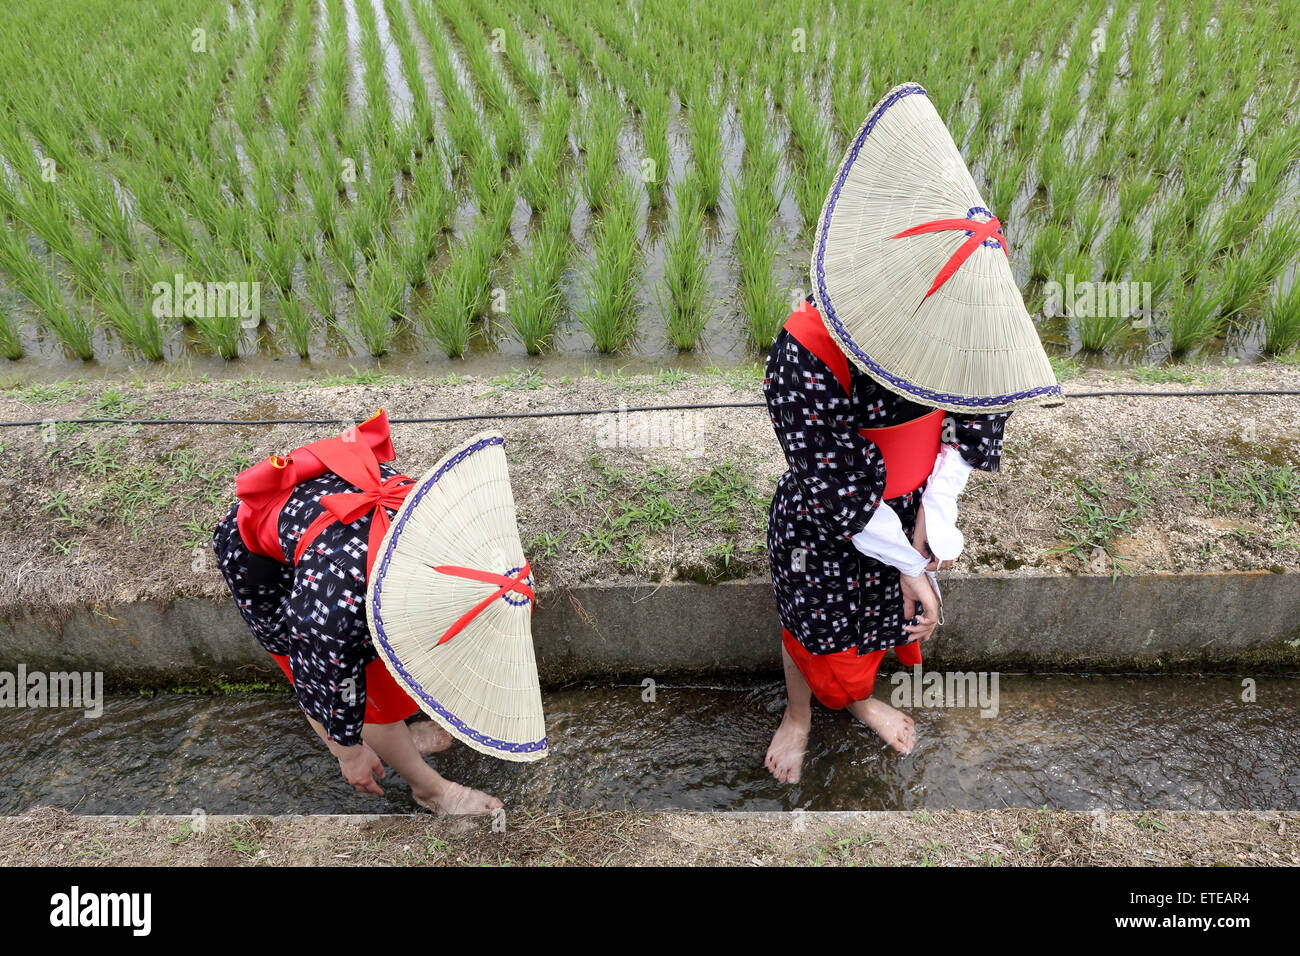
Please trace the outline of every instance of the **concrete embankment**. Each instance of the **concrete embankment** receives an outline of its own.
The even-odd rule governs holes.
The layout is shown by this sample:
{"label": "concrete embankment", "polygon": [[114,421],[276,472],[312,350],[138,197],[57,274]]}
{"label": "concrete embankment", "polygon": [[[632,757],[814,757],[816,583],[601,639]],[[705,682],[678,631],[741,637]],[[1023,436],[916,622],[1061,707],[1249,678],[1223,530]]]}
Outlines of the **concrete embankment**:
{"label": "concrete embankment", "polygon": [[[925,649],[928,663],[955,668],[1045,671],[1248,671],[1255,673],[1300,670],[1300,590],[1294,574],[1229,572],[1186,575],[1013,577],[952,575],[945,582],[946,621]],[[676,582],[659,585],[590,585],[542,592],[533,621],[540,676],[549,687],[580,679],[629,679],[774,674],[779,670],[778,621],[768,581],[756,579],[708,585]],[[279,673],[250,635],[231,602],[190,598],[8,614],[0,631],[0,669],[103,671],[110,686],[144,686],[252,680]]]}

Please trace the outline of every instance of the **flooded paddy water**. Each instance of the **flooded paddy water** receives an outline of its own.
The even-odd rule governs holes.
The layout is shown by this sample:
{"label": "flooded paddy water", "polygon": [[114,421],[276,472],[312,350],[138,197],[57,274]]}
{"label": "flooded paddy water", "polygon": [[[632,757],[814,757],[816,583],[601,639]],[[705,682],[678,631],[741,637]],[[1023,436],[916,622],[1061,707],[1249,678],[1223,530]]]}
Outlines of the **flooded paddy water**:
{"label": "flooded paddy water", "polygon": [[[493,792],[518,812],[582,808],[724,810],[729,811],[1040,807],[1063,809],[1300,809],[1300,679],[1281,677],[1257,678],[1254,702],[1243,702],[1243,679],[1230,677],[1037,676],[1002,674],[996,716],[983,718],[977,708],[913,708],[919,742],[912,755],[899,757],[846,715],[816,708],[810,748],[799,785],[779,786],[763,768],[764,752],[784,707],[784,687],[776,682],[727,687],[658,687],[651,703],[638,685],[562,689],[544,695],[552,753],[538,764],[507,764],[458,746],[430,759],[443,775]],[[415,811],[406,784],[390,772],[383,797],[357,795],[340,778],[336,761],[312,734],[287,691],[212,696],[177,693],[109,696],[98,720],[67,710],[9,710],[0,715],[0,813],[15,814],[39,804],[84,814],[192,813],[369,813]],[[881,677],[878,697],[891,686]]]}

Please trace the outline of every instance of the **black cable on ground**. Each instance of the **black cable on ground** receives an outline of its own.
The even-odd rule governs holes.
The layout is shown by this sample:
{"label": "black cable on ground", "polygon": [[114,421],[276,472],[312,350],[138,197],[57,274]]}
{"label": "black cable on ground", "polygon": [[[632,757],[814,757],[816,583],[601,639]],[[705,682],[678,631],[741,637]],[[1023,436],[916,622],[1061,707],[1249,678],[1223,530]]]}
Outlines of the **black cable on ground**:
{"label": "black cable on ground", "polygon": [[[532,411],[469,414],[435,417],[394,417],[389,419],[390,424],[440,424],[470,421],[607,415],[629,413],[718,409],[765,408],[765,402],[738,402],[647,406],[625,406],[617,408]],[[168,425],[256,426],[283,425],[331,425],[356,422],[354,417],[264,419],[138,419],[116,418],[54,418],[35,420],[0,421],[0,427],[42,427],[50,424],[159,426]],[[1188,398],[1238,396],[1300,396],[1300,390],[1262,390],[1230,390],[1175,392],[1137,391],[1110,391],[1063,393],[1062,399],[1114,397]]]}

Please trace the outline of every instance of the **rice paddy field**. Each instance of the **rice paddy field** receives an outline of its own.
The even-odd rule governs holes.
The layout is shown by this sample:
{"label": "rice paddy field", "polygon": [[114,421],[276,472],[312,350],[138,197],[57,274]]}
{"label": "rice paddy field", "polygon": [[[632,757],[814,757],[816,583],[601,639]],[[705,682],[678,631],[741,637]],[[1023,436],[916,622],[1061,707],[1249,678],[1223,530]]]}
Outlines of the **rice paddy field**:
{"label": "rice paddy field", "polygon": [[[0,370],[173,367],[253,367],[271,358],[308,368],[380,360],[432,363],[533,356],[721,364],[756,361],[806,287],[811,234],[840,158],[875,101],[897,82],[920,81],[944,118],[1009,240],[1013,269],[1051,354],[1104,364],[1293,355],[1300,338],[1300,55],[1300,2],[1122,0],[799,4],[781,0],[241,0],[5,0],[0,42]],[[1052,283],[1143,283],[1153,307],[1142,317],[1083,307],[1052,308]]]}

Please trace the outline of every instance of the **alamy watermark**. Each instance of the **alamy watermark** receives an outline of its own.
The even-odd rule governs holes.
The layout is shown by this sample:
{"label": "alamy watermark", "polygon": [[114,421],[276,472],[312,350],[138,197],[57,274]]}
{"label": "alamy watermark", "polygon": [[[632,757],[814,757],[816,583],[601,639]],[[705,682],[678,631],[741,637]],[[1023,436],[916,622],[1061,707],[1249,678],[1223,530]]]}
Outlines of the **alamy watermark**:
{"label": "alamy watermark", "polygon": [[1064,314],[1079,318],[1131,318],[1135,328],[1148,327],[1153,314],[1152,283],[1143,281],[1108,281],[1076,280],[1071,272],[1065,276],[1065,284],[1052,279],[1044,284],[1045,298],[1042,312],[1049,318]]}
{"label": "alamy watermark", "polygon": [[910,670],[898,671],[891,676],[891,682],[894,686],[889,702],[897,708],[979,707],[981,717],[995,718],[999,711],[999,672],[924,671],[919,663]]}
{"label": "alamy watermark", "polygon": [[596,445],[602,449],[629,448],[645,449],[668,448],[679,450],[688,457],[703,452],[703,422],[699,412],[694,410],[632,411],[621,401],[618,410],[587,417],[585,422],[596,429]]}
{"label": "alamy watermark", "polygon": [[99,718],[103,712],[103,672],[56,672],[28,671],[26,664],[19,664],[16,672],[0,671],[0,708],[59,708],[82,709],[87,718]]}
{"label": "alamy watermark", "polygon": [[260,323],[260,282],[235,281],[223,282],[185,281],[183,274],[176,273],[171,282],[158,281],[152,285],[152,313],[155,318],[240,318],[243,328],[256,328]]}
{"label": "alamy watermark", "polygon": [[136,937],[150,936],[152,897],[149,892],[83,892],[78,885],[72,885],[68,892],[53,894],[50,899],[51,910],[49,920],[51,927],[62,928],[95,927],[100,928],[129,928]]}

